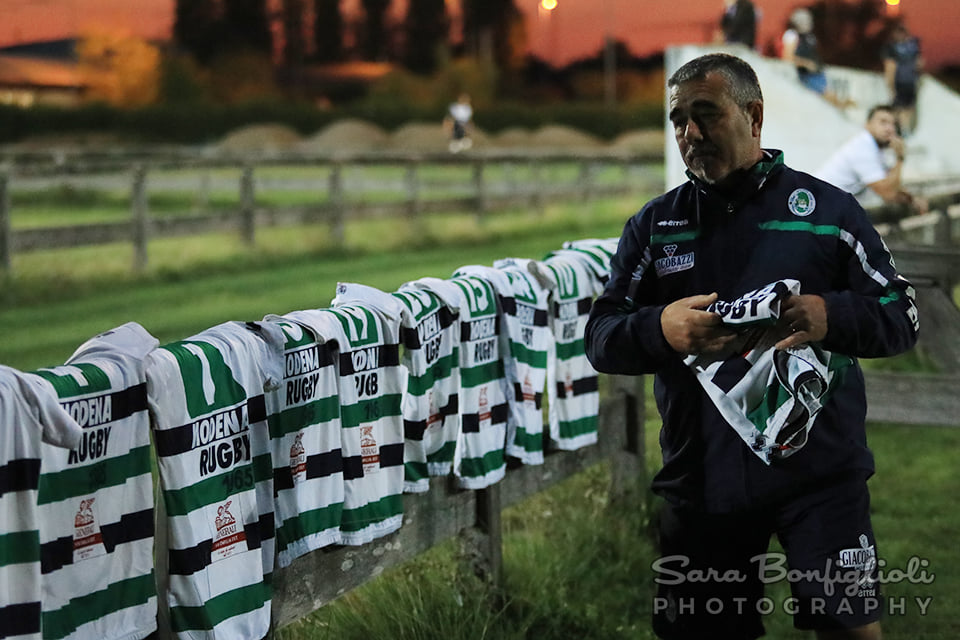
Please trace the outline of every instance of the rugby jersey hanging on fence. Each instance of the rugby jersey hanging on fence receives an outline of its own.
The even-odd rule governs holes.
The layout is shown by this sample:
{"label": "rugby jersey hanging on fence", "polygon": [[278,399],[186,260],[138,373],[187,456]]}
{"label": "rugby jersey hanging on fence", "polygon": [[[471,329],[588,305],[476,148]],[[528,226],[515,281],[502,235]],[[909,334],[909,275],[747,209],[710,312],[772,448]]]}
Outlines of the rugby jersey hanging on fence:
{"label": "rugby jersey hanging on fence", "polygon": [[[564,242],[562,248],[583,261],[593,272],[598,279],[604,284],[609,279],[610,269],[610,260],[615,253],[619,242],[619,238],[609,238],[605,239],[584,239]],[[555,254],[561,255],[563,251],[559,251]]]}
{"label": "rugby jersey hanging on fence", "polygon": [[154,429],[168,530],[169,585],[166,592],[172,631],[180,638],[231,639],[263,638],[269,630],[271,605],[270,580],[274,559],[273,481],[266,420],[265,393],[276,389],[282,382],[284,338],[279,328],[271,323],[226,322],[185,340],[159,347],[147,357],[147,393]]}
{"label": "rugby jersey hanging on fence", "polygon": [[500,296],[506,343],[503,348],[505,357],[505,373],[508,383],[507,394],[510,411],[507,430],[506,453],[528,464],[541,464],[543,460],[543,400],[547,371],[548,355],[553,339],[548,320],[548,305],[549,291],[543,288],[529,268],[531,261],[526,259],[509,258],[495,261],[491,276]]}
{"label": "rugby jersey hanging on fence", "polygon": [[344,497],[344,485],[341,446],[340,406],[335,361],[338,352],[336,342],[326,342],[307,327],[294,321],[267,318],[283,331],[285,341],[283,386],[266,395],[276,499],[276,533],[277,561],[280,567],[286,567],[295,559],[311,551],[340,541],[340,526]]}
{"label": "rugby jersey hanging on fence", "polygon": [[144,359],[159,343],[139,324],[131,322],[92,338],[79,347],[64,365],[33,372],[54,386],[61,404],[84,430],[80,445],[70,450],[43,444],[42,469],[38,497],[41,519],[43,606],[43,637],[48,640],[64,638],[141,639],[156,630],[157,603],[154,570],[154,507],[149,418],[147,410]]}
{"label": "rugby jersey hanging on fence", "polygon": [[55,391],[47,382],[0,364],[0,638],[16,638],[20,640],[41,640],[41,550],[39,532],[42,523],[37,501],[41,467],[41,442],[71,450],[78,445],[83,434],[81,428],[59,404]]}
{"label": "rugby jersey hanging on fence", "polygon": [[602,291],[602,285],[583,262],[576,257],[548,256],[543,262],[534,263],[534,268],[550,290],[550,323],[554,341],[549,354],[547,371],[548,419],[551,445],[562,450],[572,450],[596,443],[599,406],[598,374],[586,358],[584,344],[584,331],[594,297]]}
{"label": "rugby jersey hanging on fence", "polygon": [[337,369],[342,431],[341,448],[343,458],[344,500],[340,529],[342,544],[360,545],[397,530],[402,525],[403,457],[403,429],[401,407],[404,373],[399,361],[399,302],[391,299],[394,304],[383,307],[367,302],[363,304],[342,304],[335,308],[298,311],[287,314],[284,318],[306,325],[326,341],[335,341],[339,346]]}
{"label": "rugby jersey hanging on fence", "polygon": [[[420,493],[429,490],[429,477],[446,475],[451,472],[459,426],[459,395],[460,380],[459,355],[458,298],[447,300],[438,293],[408,283],[390,295],[401,303],[401,333],[403,348],[401,363],[408,372],[402,402],[404,429],[404,491]],[[362,285],[349,285],[337,297],[342,300],[389,295]]]}
{"label": "rugby jersey hanging on fence", "polygon": [[423,278],[415,281],[416,286],[436,292],[447,300],[459,300],[460,366],[461,383],[459,399],[461,427],[454,456],[453,470],[461,487],[469,489],[481,489],[497,482],[504,477],[506,465],[504,452],[508,411],[504,365],[500,350],[500,318],[496,291],[488,281],[478,276],[463,276],[444,280],[436,278]]}

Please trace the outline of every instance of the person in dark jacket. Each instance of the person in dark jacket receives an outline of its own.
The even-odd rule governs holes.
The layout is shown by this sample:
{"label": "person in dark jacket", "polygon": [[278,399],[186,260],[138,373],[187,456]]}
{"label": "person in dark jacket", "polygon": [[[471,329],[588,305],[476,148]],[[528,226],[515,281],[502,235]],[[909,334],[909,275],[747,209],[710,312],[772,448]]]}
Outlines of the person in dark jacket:
{"label": "person in dark jacket", "polygon": [[726,6],[720,22],[720,26],[724,42],[728,44],[741,43],[752,49],[755,45],[756,35],[756,11],[752,0],[726,0]]}
{"label": "person in dark jacket", "polygon": [[[653,480],[653,490],[665,499],[660,510],[660,558],[653,566],[659,590],[652,607],[654,631],[662,638],[752,639],[763,635],[764,585],[785,576],[770,567],[790,568],[792,600],[782,604],[799,628],[816,630],[819,638],[880,638],[876,548],[870,521],[867,482],[875,467],[865,436],[866,403],[863,376],[855,358],[888,356],[910,349],[917,339],[918,321],[912,285],[895,272],[892,257],[852,195],[783,164],[783,153],[760,146],[764,102],[756,75],[746,61],[718,52],[694,59],[677,70],[668,81],[670,121],[690,180],[648,203],[625,224],[605,290],[594,303],[585,334],[587,356],[598,371],[615,374],[654,374],[654,392],[663,423],[660,435],[663,465]],[[766,550],[774,532],[786,552],[785,562]]]}

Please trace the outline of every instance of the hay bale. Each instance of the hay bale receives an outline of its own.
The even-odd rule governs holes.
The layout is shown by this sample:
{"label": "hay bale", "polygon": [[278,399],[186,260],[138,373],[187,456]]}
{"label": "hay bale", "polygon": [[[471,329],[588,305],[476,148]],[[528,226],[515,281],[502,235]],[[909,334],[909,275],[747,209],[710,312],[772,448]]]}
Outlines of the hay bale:
{"label": "hay bale", "polygon": [[321,130],[305,139],[300,143],[299,148],[305,152],[324,153],[330,153],[340,151],[365,151],[381,149],[387,144],[389,137],[385,131],[376,125],[360,119],[346,118],[332,123]]}
{"label": "hay bale", "polygon": [[570,127],[558,125],[547,125],[537,130],[531,137],[531,146],[547,149],[595,149],[603,146],[602,141],[595,137]]}
{"label": "hay bale", "polygon": [[276,123],[264,123],[241,127],[227,134],[217,146],[218,150],[233,152],[272,152],[288,150],[294,148],[301,140],[300,134],[287,125]]}

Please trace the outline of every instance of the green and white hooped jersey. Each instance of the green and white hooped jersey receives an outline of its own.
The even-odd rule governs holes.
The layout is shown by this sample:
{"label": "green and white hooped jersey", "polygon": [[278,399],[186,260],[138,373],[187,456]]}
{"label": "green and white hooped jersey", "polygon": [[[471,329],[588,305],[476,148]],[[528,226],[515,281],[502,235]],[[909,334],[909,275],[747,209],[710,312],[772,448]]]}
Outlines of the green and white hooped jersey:
{"label": "green and white hooped jersey", "polygon": [[334,308],[291,312],[284,317],[307,326],[327,342],[334,341],[339,345],[337,368],[342,431],[341,438],[344,485],[344,502],[340,527],[342,544],[361,545],[397,530],[402,525],[403,503],[403,427],[401,409],[404,373],[399,361],[399,307],[384,313],[372,305],[349,304]]}
{"label": "green and white hooped jersey", "polygon": [[602,284],[580,259],[554,256],[536,264],[537,271],[550,290],[550,324],[554,339],[547,368],[548,418],[551,445],[562,450],[574,450],[597,442],[597,433],[599,406],[598,375],[585,355],[584,333],[593,300],[602,290]]}
{"label": "green and white hooped jersey", "polygon": [[[619,238],[608,238],[606,239],[584,239],[564,242],[562,246],[564,251],[571,251],[573,255],[582,260],[594,273],[596,277],[605,283],[610,273],[610,261],[617,249]],[[563,251],[559,251],[555,254],[562,254]]]}
{"label": "green and white hooped jersey", "polygon": [[41,640],[41,547],[40,542],[41,514],[37,504],[41,465],[41,443],[71,449],[77,446],[83,433],[80,427],[59,404],[55,390],[46,381],[0,364],[0,637],[22,640]]}
{"label": "green and white hooped jersey", "polygon": [[149,416],[147,410],[144,357],[159,345],[157,340],[138,324],[131,322],[84,342],[64,365],[33,372],[54,386],[61,405],[84,430],[79,446],[69,450],[44,444],[38,499],[41,521],[43,605],[42,624],[44,639],[76,638],[141,639],[156,630],[157,601],[154,568],[154,506]]}
{"label": "green and white hooped jersey", "polygon": [[295,559],[313,550],[341,541],[340,528],[344,498],[344,485],[341,450],[341,426],[336,367],[337,345],[323,340],[307,327],[292,321],[269,316],[265,320],[272,322],[282,330],[285,340],[283,386],[266,396],[270,432],[275,495],[277,563],[284,568]]}
{"label": "green and white hooped jersey", "polygon": [[510,410],[507,433],[506,453],[528,464],[542,464],[544,453],[544,435],[543,402],[549,353],[553,344],[553,336],[549,324],[549,290],[543,287],[531,269],[533,261],[528,259],[507,258],[495,261],[491,280],[498,289],[505,329],[506,346],[505,368],[508,385],[507,394]]}
{"label": "green and white hooped jersey", "polygon": [[187,339],[162,346],[147,356],[147,394],[154,430],[167,523],[169,578],[166,595],[172,632],[178,637],[195,639],[262,638],[269,631],[271,610],[271,576],[275,555],[273,478],[265,400],[265,394],[279,387],[283,380],[283,332],[271,323],[226,322]]}
{"label": "green and white hooped jersey", "polygon": [[436,278],[421,278],[415,285],[435,292],[447,299],[459,299],[460,364],[461,384],[459,400],[461,427],[454,458],[453,470],[460,486],[469,489],[481,489],[497,482],[504,477],[506,471],[505,444],[508,413],[505,372],[500,343],[501,326],[496,290],[485,278],[470,275],[443,280]]}
{"label": "green and white hooped jersey", "polygon": [[404,429],[404,491],[418,493],[429,491],[429,476],[443,476],[451,473],[459,427],[459,393],[460,383],[459,352],[458,299],[445,300],[438,293],[407,283],[396,292],[388,294],[360,285],[350,285],[338,295],[338,299],[390,296],[401,303],[401,336],[403,347],[401,363],[407,371],[407,382],[403,393],[402,406]]}
{"label": "green and white hooped jersey", "polygon": [[832,383],[836,371],[853,363],[848,357],[825,351],[815,342],[784,350],[774,348],[778,335],[767,328],[775,325],[780,313],[780,304],[787,296],[800,294],[800,282],[790,279],[784,279],[747,293],[732,302],[718,301],[706,308],[721,315],[724,325],[738,329],[746,329],[734,345],[721,354],[689,355],[684,361],[695,373],[698,380],[723,417],[756,456],[769,465],[792,455],[804,446],[818,414],[832,394]]}

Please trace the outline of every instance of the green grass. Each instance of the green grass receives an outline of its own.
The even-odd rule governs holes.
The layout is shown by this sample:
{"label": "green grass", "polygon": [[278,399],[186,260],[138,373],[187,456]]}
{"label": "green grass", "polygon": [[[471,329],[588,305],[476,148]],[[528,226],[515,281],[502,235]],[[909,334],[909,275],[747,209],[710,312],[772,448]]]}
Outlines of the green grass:
{"label": "green grass", "polygon": [[[366,640],[373,637],[400,640],[570,640],[644,640],[654,638],[649,625],[654,590],[651,566],[655,556],[649,495],[639,491],[629,502],[612,507],[606,499],[610,473],[606,465],[599,465],[504,511],[504,591],[501,601],[492,603],[483,587],[463,569],[455,544],[447,543],[382,576],[279,632],[283,640]],[[953,452],[960,448],[960,430],[889,425],[869,425],[869,439],[876,456],[878,472],[870,482],[873,524],[888,577],[894,569],[907,570],[912,558],[924,563],[931,584],[902,581],[882,585],[887,614],[882,621],[886,637],[925,640],[954,640],[960,636],[960,619],[957,615],[960,592],[960,553],[953,541],[960,522],[952,499],[960,489]],[[764,618],[768,637],[786,640],[812,639],[812,634],[795,630],[781,603],[790,596],[787,584],[769,585],[766,595],[777,603],[774,613]],[[651,470],[659,467],[656,416],[648,416],[646,439]],[[770,551],[781,550],[774,538]]]}

